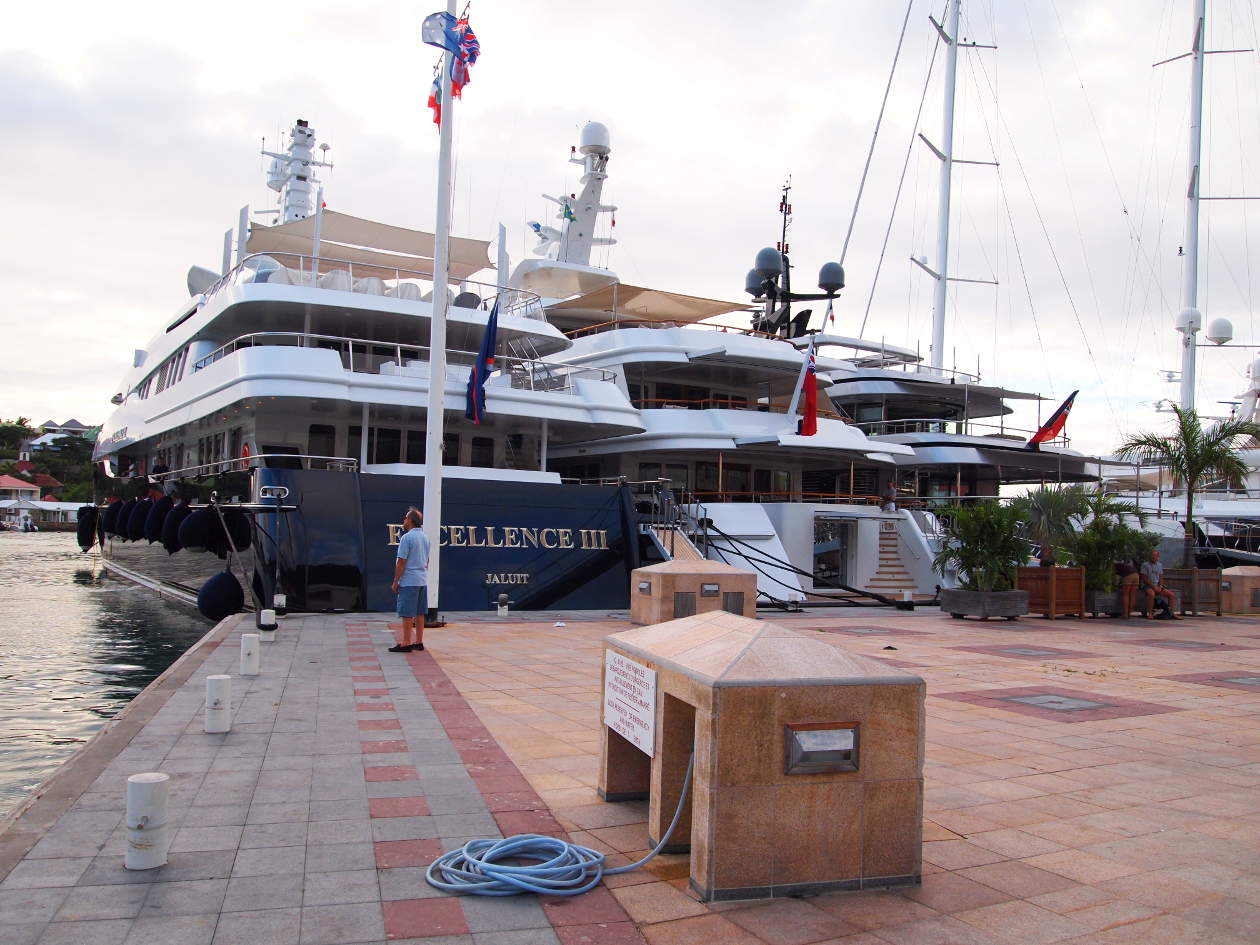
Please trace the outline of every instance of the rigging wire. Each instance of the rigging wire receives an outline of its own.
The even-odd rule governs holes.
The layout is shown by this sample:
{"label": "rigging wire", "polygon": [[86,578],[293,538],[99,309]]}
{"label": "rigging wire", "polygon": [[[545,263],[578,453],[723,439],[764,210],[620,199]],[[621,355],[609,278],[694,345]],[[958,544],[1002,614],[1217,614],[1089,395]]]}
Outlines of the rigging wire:
{"label": "rigging wire", "polygon": [[[1019,151],[1015,146],[1012,134],[1000,107],[996,109],[998,123],[1009,141],[1016,165],[1022,178],[1044,239],[1083,341],[1085,348],[1100,384],[1105,401],[1116,425],[1119,429],[1119,419],[1106,387],[1102,385],[1102,373],[1088,336],[1084,328],[1083,322],[1060,258],[1050,234],[1045,218]],[[991,89],[993,84],[988,81],[988,74],[982,62],[979,67]]]}
{"label": "rigging wire", "polygon": [[915,119],[911,128],[911,132],[892,207],[877,263],[872,277],[870,290],[858,335],[859,339],[863,336],[870,312],[893,228],[909,162],[913,151],[915,136],[917,132],[939,49],[939,43],[934,43]]}
{"label": "rigging wire", "polygon": [[892,64],[859,185],[840,256],[839,262],[843,266],[851,239],[859,208],[889,96],[912,8],[915,0],[909,0],[897,44]]}

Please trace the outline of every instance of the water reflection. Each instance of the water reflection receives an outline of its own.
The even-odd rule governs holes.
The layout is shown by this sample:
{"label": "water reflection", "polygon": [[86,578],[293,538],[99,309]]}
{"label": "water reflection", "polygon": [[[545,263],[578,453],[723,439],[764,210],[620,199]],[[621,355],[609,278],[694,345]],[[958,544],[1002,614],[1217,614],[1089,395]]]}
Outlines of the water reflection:
{"label": "water reflection", "polygon": [[194,610],[158,598],[152,593],[109,577],[94,556],[80,554],[72,533],[0,533],[0,816],[14,806],[61,762],[211,627]]}

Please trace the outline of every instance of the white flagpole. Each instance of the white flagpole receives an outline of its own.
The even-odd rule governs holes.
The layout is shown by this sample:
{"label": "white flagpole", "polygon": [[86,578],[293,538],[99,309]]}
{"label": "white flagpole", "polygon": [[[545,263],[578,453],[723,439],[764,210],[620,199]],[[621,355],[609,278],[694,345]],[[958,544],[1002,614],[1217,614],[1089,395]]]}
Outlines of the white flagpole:
{"label": "white flagpole", "polygon": [[[446,326],[449,274],[448,270],[451,203],[451,158],[454,111],[451,90],[451,67],[453,54],[448,50],[443,54],[440,78],[441,98],[440,147],[439,152],[431,326],[429,350],[429,393],[426,424],[426,463],[424,493],[424,530],[430,546],[427,585],[428,606],[432,611],[438,608],[440,584],[440,556],[439,545],[441,520],[446,364]],[[455,0],[447,0],[447,13],[455,16]]]}
{"label": "white flagpole", "polygon": [[797,413],[811,357],[814,352],[814,336],[811,334],[808,348],[804,352],[804,358],[788,412],[789,418],[795,418]]}

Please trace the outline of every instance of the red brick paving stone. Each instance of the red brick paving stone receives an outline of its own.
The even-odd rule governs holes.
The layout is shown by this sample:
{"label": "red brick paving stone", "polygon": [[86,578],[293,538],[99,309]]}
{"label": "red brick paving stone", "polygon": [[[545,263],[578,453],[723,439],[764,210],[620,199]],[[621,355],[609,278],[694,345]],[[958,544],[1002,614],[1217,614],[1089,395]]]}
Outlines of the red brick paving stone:
{"label": "red brick paving stone", "polygon": [[386,678],[382,675],[352,675],[350,680],[354,683],[384,683]]}
{"label": "red brick paving stone", "polygon": [[950,913],[972,909],[1009,900],[1012,896],[990,887],[957,874],[942,872],[923,876],[920,888],[906,890],[900,894],[939,912]]}
{"label": "red brick paving stone", "polygon": [[356,703],[356,711],[361,712],[393,711],[395,707],[393,702],[381,702],[377,703],[367,702]]}
{"label": "red brick paving stone", "polygon": [[603,923],[579,926],[569,926],[554,929],[561,945],[645,945],[645,940],[633,922],[625,921],[613,923]]}
{"label": "red brick paving stone", "polygon": [[581,926],[602,923],[614,923],[626,921],[627,915],[623,908],[607,888],[597,887],[589,892],[578,896],[566,897],[540,897],[544,912],[554,927],[577,925]]}
{"label": "red brick paving stone", "polygon": [[361,732],[372,731],[397,730],[401,730],[401,724],[399,720],[395,718],[393,719],[365,719],[357,721],[358,727]]}
{"label": "red brick paving stone", "polygon": [[[1022,660],[1042,661],[1058,659],[1112,658],[1103,653],[1062,649],[1051,647],[1013,644],[974,646],[955,646],[948,649]],[[1037,652],[1023,653],[1012,651],[1021,649]]]}
{"label": "red brick paving stone", "polygon": [[792,899],[777,899],[765,904],[724,913],[724,917],[757,937],[768,945],[804,945],[859,932],[860,928],[809,902]]}
{"label": "red brick paving stone", "polygon": [[357,696],[379,696],[388,695],[392,691],[387,688],[354,688],[353,693]]}
{"label": "red brick paving stone", "polygon": [[373,798],[369,799],[370,818],[383,818],[421,816],[429,815],[431,811],[425,797],[400,797],[398,798]]}
{"label": "red brick paving stone", "polygon": [[812,901],[814,905],[861,929],[875,929],[935,917],[940,914],[935,910],[907,898],[899,892],[890,891],[868,891],[820,896]]}
{"label": "red brick paving stone", "polygon": [[518,792],[490,793],[482,795],[490,812],[494,813],[512,811],[539,810],[546,810],[547,806],[537,794],[531,791],[522,791]]}
{"label": "red brick paving stone", "polygon": [[[722,916],[711,914],[652,924],[644,927],[643,932],[651,945],[761,945],[760,941]],[[872,937],[869,943],[853,941],[851,945],[887,945]],[[844,942],[849,945],[851,939],[845,938]]]}
{"label": "red brick paving stone", "polygon": [[403,740],[382,740],[380,741],[361,741],[361,747],[362,753],[393,753],[406,752],[408,749],[407,742]]}
{"label": "red brick paving stone", "polygon": [[468,925],[459,899],[453,897],[387,901],[381,902],[386,938],[390,940],[462,935],[468,933]]}
{"label": "red brick paving stone", "polygon": [[373,843],[377,869],[383,869],[410,867],[426,867],[443,853],[440,839],[417,839],[419,840],[377,841]]}
{"label": "red brick paving stone", "polygon": [[1241,669],[1231,672],[1216,672],[1178,675],[1160,677],[1168,680],[1249,692],[1260,694],[1260,686],[1234,682],[1229,679],[1248,678],[1255,678],[1259,674]]}
{"label": "red brick paving stone", "polygon": [[522,775],[516,774],[515,775],[493,776],[485,776],[473,775],[473,779],[480,792],[484,795],[519,792],[533,790],[527,780]]}
{"label": "red brick paving stone", "polygon": [[364,768],[364,779],[368,782],[409,781],[418,779],[416,767],[406,765],[394,765],[392,766],[372,766]]}
{"label": "red brick paving stone", "polygon": [[568,836],[548,810],[525,810],[523,811],[503,811],[492,814],[504,836],[512,836],[516,834],[539,834],[564,838]]}

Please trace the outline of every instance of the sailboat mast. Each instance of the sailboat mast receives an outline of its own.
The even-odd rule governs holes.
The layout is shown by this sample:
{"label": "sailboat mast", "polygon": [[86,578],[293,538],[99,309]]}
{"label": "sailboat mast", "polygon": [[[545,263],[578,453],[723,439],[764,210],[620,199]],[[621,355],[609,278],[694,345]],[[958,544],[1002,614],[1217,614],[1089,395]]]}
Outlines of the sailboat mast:
{"label": "sailboat mast", "polygon": [[[436,610],[439,602],[440,576],[440,530],[442,514],[442,493],[445,389],[447,360],[446,341],[446,323],[448,307],[449,257],[449,242],[451,211],[451,174],[454,109],[451,92],[451,61],[454,54],[447,49],[443,54],[441,68],[441,119],[439,133],[439,154],[435,229],[434,270],[429,355],[429,392],[426,419],[426,465],[424,487],[424,530],[430,546],[427,581],[429,610]],[[447,13],[455,15],[455,0],[447,0]],[[363,433],[365,444],[369,432],[365,429]]]}
{"label": "sailboat mast", "polygon": [[1183,410],[1194,410],[1196,373],[1196,336],[1201,324],[1201,316],[1197,303],[1199,256],[1199,197],[1201,185],[1201,152],[1206,13],[1206,0],[1195,0],[1195,28],[1192,55],[1192,68],[1187,202],[1184,247],[1182,309],[1176,326],[1182,334],[1182,360],[1180,390],[1180,405]]}
{"label": "sailboat mast", "polygon": [[946,47],[943,136],[940,150],[941,168],[938,202],[937,239],[934,263],[936,280],[933,307],[932,338],[930,352],[930,366],[935,369],[943,369],[946,292],[948,283],[948,265],[951,183],[953,159],[954,119],[957,60],[957,43],[961,0],[951,0],[944,28],[940,33]]}

